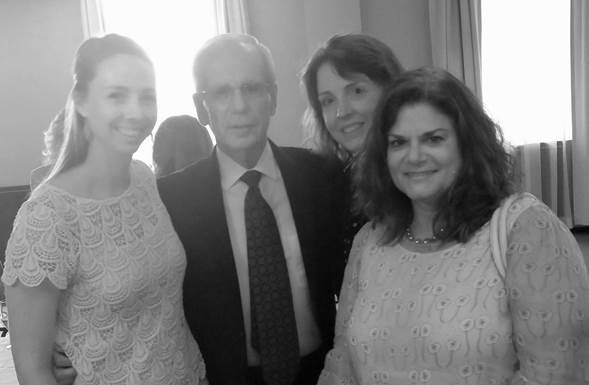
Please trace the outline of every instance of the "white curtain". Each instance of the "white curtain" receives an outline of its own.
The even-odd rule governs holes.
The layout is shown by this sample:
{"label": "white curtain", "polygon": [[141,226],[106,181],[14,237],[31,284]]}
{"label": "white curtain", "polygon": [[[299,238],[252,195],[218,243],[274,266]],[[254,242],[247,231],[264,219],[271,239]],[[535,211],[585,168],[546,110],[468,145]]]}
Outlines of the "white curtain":
{"label": "white curtain", "polygon": [[589,3],[585,0],[571,0],[571,47],[572,99],[573,127],[572,156],[573,160],[574,222],[579,225],[589,225],[589,174],[587,170],[589,166]]}
{"label": "white curtain", "polygon": [[247,0],[215,0],[217,16],[217,29],[218,33],[236,33],[247,34],[250,32],[247,5]]}
{"label": "white curtain", "polygon": [[586,0],[571,0],[570,7],[571,86],[572,106],[572,140],[565,140],[547,143],[527,144],[518,148],[517,157],[523,174],[522,187],[540,198],[570,227],[589,225],[589,181],[587,170],[589,163],[589,35],[589,6]]}
{"label": "white curtain", "polygon": [[481,38],[481,12],[480,0],[429,0],[429,15],[433,65],[447,70],[463,82],[481,99],[482,94],[481,81],[481,50],[480,46]]}
{"label": "white curtain", "polygon": [[82,25],[83,29],[83,35],[85,39],[95,36],[100,36],[104,35],[105,31],[101,0],[81,0]]}
{"label": "white curtain", "polygon": [[516,150],[516,169],[521,175],[521,189],[528,192],[541,199],[569,228],[579,224],[573,217],[574,204],[573,199],[573,175],[572,142],[567,140],[544,143],[532,143],[518,146]]}

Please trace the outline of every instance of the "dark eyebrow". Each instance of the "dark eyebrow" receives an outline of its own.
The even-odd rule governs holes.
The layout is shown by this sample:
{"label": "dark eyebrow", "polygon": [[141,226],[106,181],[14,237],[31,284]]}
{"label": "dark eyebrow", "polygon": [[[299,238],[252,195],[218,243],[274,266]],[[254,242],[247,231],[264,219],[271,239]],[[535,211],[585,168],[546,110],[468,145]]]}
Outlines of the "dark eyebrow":
{"label": "dark eyebrow", "polygon": [[441,132],[445,133],[449,131],[449,129],[441,127],[424,133],[423,132],[422,136],[430,136],[439,133],[439,131],[443,131]]}
{"label": "dark eyebrow", "polygon": [[360,83],[365,84],[369,83],[366,80],[362,79],[356,79],[354,80],[350,80],[350,83],[345,86],[346,88],[351,87],[353,87],[359,84]]}
{"label": "dark eyebrow", "polygon": [[[343,87],[346,89],[353,87],[359,84],[360,83],[364,84],[368,84],[368,80],[370,79],[362,79],[364,78],[356,79],[351,79],[343,78],[349,82],[349,84],[347,84]],[[327,93],[331,94],[331,91],[324,91],[317,94],[320,96]]]}
{"label": "dark eyebrow", "polygon": [[[426,132],[419,136],[422,136],[420,137],[430,136],[434,135],[440,131],[442,131],[445,133],[446,133],[450,130],[447,128],[436,128],[438,129],[431,130]],[[387,136],[391,137],[391,136],[400,138],[404,138],[405,136],[389,132]]]}
{"label": "dark eyebrow", "polygon": [[129,88],[122,86],[118,86],[114,85],[112,86],[107,86],[106,85],[105,90],[110,91],[125,91]]}
{"label": "dark eyebrow", "polygon": [[[105,89],[107,91],[126,91],[130,90],[130,88],[126,86],[112,85],[114,86],[106,86]],[[155,93],[157,88],[153,87],[149,87],[147,88],[142,89],[139,91],[143,93],[146,92]]]}

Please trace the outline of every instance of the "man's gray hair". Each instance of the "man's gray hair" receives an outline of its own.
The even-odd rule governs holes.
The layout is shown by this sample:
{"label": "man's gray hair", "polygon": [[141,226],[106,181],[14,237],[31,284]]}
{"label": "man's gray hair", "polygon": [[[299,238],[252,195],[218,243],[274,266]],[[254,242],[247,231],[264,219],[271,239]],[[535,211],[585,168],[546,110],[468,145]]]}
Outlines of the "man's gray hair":
{"label": "man's gray hair", "polygon": [[197,53],[193,62],[193,75],[197,91],[203,91],[203,84],[205,84],[205,74],[208,60],[209,60],[219,53],[231,47],[238,47],[248,49],[252,49],[259,53],[264,65],[265,78],[268,83],[275,84],[276,80],[273,59],[270,50],[256,38],[250,35],[244,34],[233,34],[229,33],[215,36],[207,41]]}

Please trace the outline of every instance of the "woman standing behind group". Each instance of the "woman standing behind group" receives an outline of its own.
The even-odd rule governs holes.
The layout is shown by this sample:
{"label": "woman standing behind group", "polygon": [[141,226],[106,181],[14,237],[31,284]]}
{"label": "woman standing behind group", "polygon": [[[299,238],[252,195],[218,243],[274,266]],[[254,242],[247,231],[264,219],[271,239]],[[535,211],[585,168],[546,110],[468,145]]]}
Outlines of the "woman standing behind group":
{"label": "woman standing behind group", "polygon": [[352,197],[353,193],[351,177],[352,165],[363,146],[366,135],[371,126],[375,109],[382,93],[403,70],[401,64],[392,51],[386,44],[370,36],[362,34],[334,35],[311,56],[302,73],[302,80],[308,100],[309,108],[303,120],[307,130],[312,132],[314,149],[328,158],[335,175],[334,180],[341,195],[336,197],[339,211],[342,215],[341,222],[342,226],[343,246],[341,264],[338,269],[342,274],[354,236],[366,220],[362,214],[354,213],[352,209]]}
{"label": "woman standing behind group", "polygon": [[66,105],[64,141],[51,172],[19,210],[7,248],[5,269],[2,279],[6,288],[13,354],[20,384],[55,384],[51,360],[54,343],[62,347],[77,373],[76,384],[196,384],[206,382],[204,364],[197,345],[187,326],[182,307],[182,279],[186,263],[183,249],[158,194],[151,170],[141,162],[132,161],[132,155],[154,127],[157,113],[153,65],[143,50],[131,40],[116,34],[85,41],[78,50],[74,65],[74,84]]}
{"label": "woman standing behind group", "polygon": [[[375,116],[357,171],[359,203],[370,221],[356,235],[346,270],[338,310],[334,349],[328,355],[319,384],[513,384],[586,384],[589,379],[589,285],[583,257],[571,233],[546,206],[529,194],[512,194],[510,155],[503,146],[501,131],[485,113],[478,100],[461,82],[443,70],[424,68],[403,73],[384,95]],[[496,227],[489,222],[498,206],[506,214],[503,230],[507,235],[504,263],[491,246]]]}

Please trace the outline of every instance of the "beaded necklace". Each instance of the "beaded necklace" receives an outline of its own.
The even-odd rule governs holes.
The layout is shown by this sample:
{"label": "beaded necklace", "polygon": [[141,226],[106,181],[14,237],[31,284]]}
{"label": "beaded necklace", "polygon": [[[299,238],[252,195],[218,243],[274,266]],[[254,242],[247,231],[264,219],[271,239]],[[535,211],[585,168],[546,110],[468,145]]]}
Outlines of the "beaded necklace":
{"label": "beaded necklace", "polygon": [[[405,230],[405,235],[407,239],[408,240],[418,245],[428,245],[439,241],[439,240],[435,235],[435,233],[432,237],[428,238],[416,238],[413,234],[409,225]],[[439,231],[441,234],[444,230],[443,228]]]}

